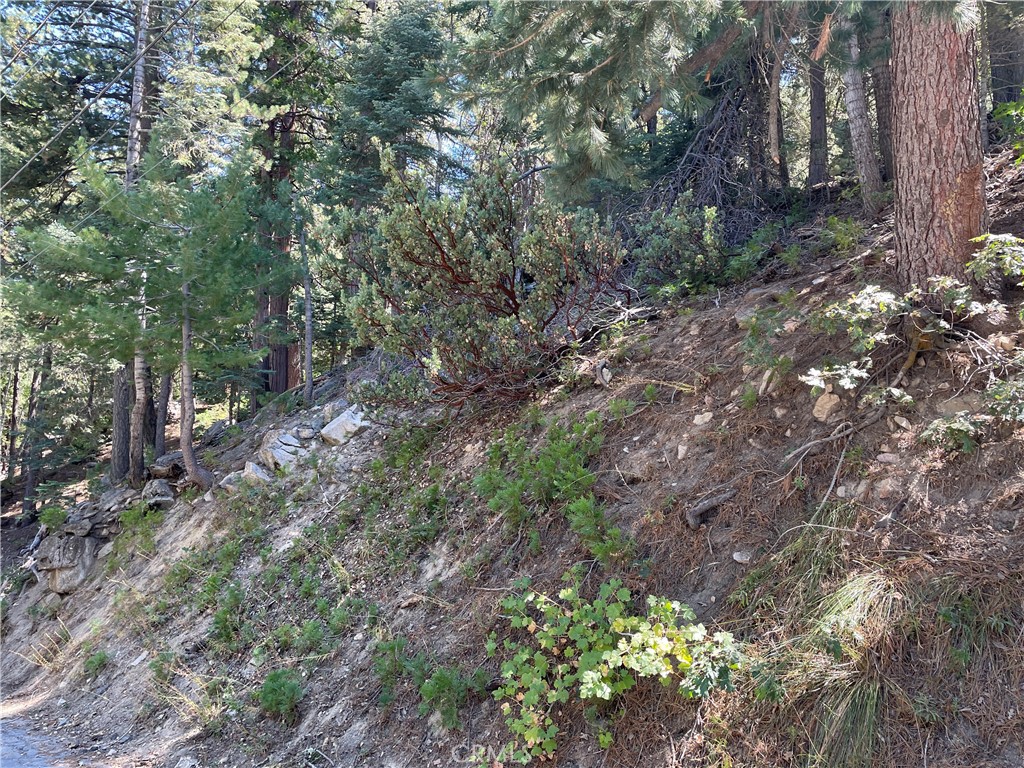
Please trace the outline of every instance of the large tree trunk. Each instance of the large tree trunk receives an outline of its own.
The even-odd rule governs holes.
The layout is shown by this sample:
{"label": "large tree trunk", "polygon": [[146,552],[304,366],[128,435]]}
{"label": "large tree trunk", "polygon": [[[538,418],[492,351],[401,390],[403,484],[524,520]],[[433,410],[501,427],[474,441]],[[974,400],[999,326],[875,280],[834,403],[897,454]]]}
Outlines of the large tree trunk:
{"label": "large tree trunk", "polygon": [[786,54],[790,43],[791,29],[796,18],[797,6],[792,6],[787,11],[781,23],[780,38],[774,45],[774,57],[769,75],[769,112],[768,121],[770,154],[782,188],[789,187],[790,179],[787,159],[784,149],[784,130],[781,105],[781,76]]}
{"label": "large tree trunk", "polygon": [[815,60],[809,61],[808,70],[810,85],[810,124],[808,186],[812,188],[827,181],[828,150],[826,116],[825,66],[821,59]]}
{"label": "large tree trunk", "polygon": [[109,479],[112,484],[116,484],[125,478],[129,470],[130,414],[130,405],[132,401],[131,376],[132,363],[128,363],[120,367],[115,374],[113,383],[112,414],[111,457]]}
{"label": "large tree trunk", "polygon": [[859,68],[859,46],[856,35],[851,34],[848,43],[849,62],[843,73],[846,106],[850,129],[852,149],[860,183],[863,207],[866,214],[873,217],[881,210],[884,200],[884,186],[872,143],[871,125],[868,113],[863,76]]}
{"label": "large tree trunk", "polygon": [[172,373],[166,373],[161,376],[160,390],[156,407],[156,423],[154,441],[154,460],[159,458],[166,453],[166,429],[168,418],[168,411],[172,385]]}
{"label": "large tree trunk", "polygon": [[19,393],[20,355],[16,355],[13,366],[12,391],[10,405],[10,414],[8,422],[7,447],[7,479],[13,479],[17,462],[16,449],[16,436],[18,424],[17,420]]}
{"label": "large tree trunk", "polygon": [[134,487],[140,487],[144,484],[145,466],[145,456],[144,425],[146,413],[146,380],[145,373],[146,365],[144,357],[141,351],[137,349],[135,355],[133,363],[134,391],[134,403],[130,416],[129,459],[128,482]]}
{"label": "large tree trunk", "polygon": [[892,82],[890,34],[890,21],[888,11],[884,11],[880,16],[868,36],[867,43],[869,50],[871,65],[870,69],[872,88],[874,97],[879,151],[882,161],[883,181],[892,181],[895,176],[895,166],[893,146],[893,113]]}
{"label": "large tree trunk", "polygon": [[29,409],[26,419],[22,451],[22,475],[24,482],[21,522],[28,523],[35,519],[36,511],[36,493],[42,461],[43,444],[45,439],[45,425],[47,397],[46,389],[52,368],[52,349],[48,344],[44,349],[42,363],[33,379],[32,391],[30,392]]}
{"label": "large tree trunk", "polygon": [[[136,179],[142,151],[142,116],[144,105],[146,66],[144,52],[148,35],[150,0],[139,0],[136,29],[135,52],[137,59],[133,74],[126,161],[125,190],[130,189]],[[136,347],[133,360],[134,392],[135,399],[130,418],[128,480],[132,486],[139,487],[144,483],[145,463],[144,423],[146,416],[146,361],[140,346],[141,340]],[[146,332],[146,309],[145,277],[143,274],[139,310],[141,332]]]}
{"label": "large tree trunk", "polygon": [[923,2],[910,2],[893,13],[893,61],[896,180],[895,253],[897,275],[903,286],[926,286],[929,275],[948,275],[967,281],[966,264],[976,246],[970,241],[984,232],[986,224],[985,189],[978,113],[974,31],[960,31],[953,19]]}
{"label": "large tree trunk", "polygon": [[304,344],[303,348],[304,380],[303,396],[306,407],[312,405],[313,395],[313,369],[312,362],[313,340],[313,318],[311,288],[311,277],[308,256],[306,250],[305,229],[304,224],[300,230],[300,248],[302,260],[303,272],[304,304]]}
{"label": "large tree trunk", "polygon": [[189,359],[192,343],[191,319],[189,309],[190,287],[187,281],[182,285],[183,303],[181,363],[181,408],[180,441],[187,478],[191,482],[205,490],[211,486],[214,479],[212,474],[200,465],[196,456],[193,443],[194,439],[195,405],[193,389],[193,373]]}

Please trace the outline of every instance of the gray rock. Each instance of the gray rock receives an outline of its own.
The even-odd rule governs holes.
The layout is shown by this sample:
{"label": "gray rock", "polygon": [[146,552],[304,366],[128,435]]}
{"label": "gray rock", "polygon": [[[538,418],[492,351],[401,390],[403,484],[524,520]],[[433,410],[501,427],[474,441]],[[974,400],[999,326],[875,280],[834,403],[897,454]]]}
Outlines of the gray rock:
{"label": "gray rock", "polygon": [[49,589],[58,594],[67,594],[74,591],[84,582],[96,560],[97,540],[91,537],[83,537],[58,533],[45,538],[36,552],[36,569],[46,576]]}
{"label": "gray rock", "polygon": [[323,413],[324,422],[330,422],[343,412],[349,407],[348,401],[343,398],[329,403],[324,406]]}
{"label": "gray rock", "polygon": [[322,429],[321,438],[324,442],[333,445],[341,445],[367,429],[369,425],[363,418],[361,409],[357,406],[352,406],[335,418]]}
{"label": "gray rock", "polygon": [[211,446],[216,444],[222,440],[226,433],[228,426],[227,420],[221,420],[212,424],[204,433],[200,442],[204,446]]}
{"label": "gray rock", "polygon": [[241,483],[244,474],[242,470],[238,470],[228,474],[219,481],[218,486],[227,490],[232,491],[237,490]]}
{"label": "gray rock", "polygon": [[311,427],[306,425],[296,428],[295,433],[298,438],[302,440],[311,440],[316,437],[317,431]]}
{"label": "gray rock", "polygon": [[180,477],[185,474],[185,470],[182,452],[180,450],[166,454],[155,461],[150,467],[150,473],[152,478],[167,479],[172,479]]}
{"label": "gray rock", "polygon": [[127,488],[114,488],[102,494],[96,505],[100,513],[118,512],[124,509],[139,498],[139,493],[133,489]]}
{"label": "gray rock", "polygon": [[[258,458],[262,464],[272,469],[280,468],[290,468],[300,459],[308,455],[308,450],[304,448],[298,440],[282,430],[271,430],[265,435],[258,453]],[[285,441],[280,440],[285,435]]]}
{"label": "gray rock", "polygon": [[167,509],[173,506],[175,499],[174,494],[168,481],[164,479],[153,479],[148,482],[143,489],[142,496],[142,500],[148,505],[160,509]]}
{"label": "gray rock", "polygon": [[254,485],[264,485],[273,481],[273,477],[265,468],[258,464],[250,461],[246,463],[244,470],[242,472],[243,479]]}
{"label": "gray rock", "polygon": [[752,558],[752,553],[749,551],[735,551],[732,555],[733,560],[741,564],[746,564],[750,562]]}

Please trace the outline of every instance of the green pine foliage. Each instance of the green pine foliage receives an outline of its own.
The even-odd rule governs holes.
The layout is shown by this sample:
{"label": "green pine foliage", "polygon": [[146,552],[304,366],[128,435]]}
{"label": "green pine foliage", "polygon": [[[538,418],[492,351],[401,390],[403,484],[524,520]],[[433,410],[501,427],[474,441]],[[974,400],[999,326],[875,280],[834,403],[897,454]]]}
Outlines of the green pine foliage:
{"label": "green pine foliage", "polygon": [[359,249],[356,265],[362,285],[351,307],[353,320],[364,342],[413,359],[433,386],[434,397],[451,404],[463,403],[471,395],[483,393],[505,399],[521,399],[561,346],[577,338],[613,283],[613,274],[621,258],[618,242],[591,211],[566,212],[543,202],[526,209],[517,193],[517,180],[506,167],[474,178],[460,196],[433,198],[423,177],[394,168],[389,155],[389,181],[385,199],[387,208],[370,237],[349,244]]}

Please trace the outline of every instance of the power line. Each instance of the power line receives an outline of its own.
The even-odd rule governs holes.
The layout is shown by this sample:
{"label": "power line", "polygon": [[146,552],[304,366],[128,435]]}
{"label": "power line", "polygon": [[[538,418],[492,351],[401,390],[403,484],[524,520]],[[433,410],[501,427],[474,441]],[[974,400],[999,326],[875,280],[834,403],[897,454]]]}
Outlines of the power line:
{"label": "power line", "polygon": [[[299,58],[307,53],[318,43],[314,39],[310,44],[296,53],[294,57],[265,78],[260,82],[249,87],[245,95],[248,96],[264,87],[286,69],[294,64]],[[76,231],[104,208],[100,205],[69,228],[72,231]],[[168,155],[136,177],[136,183],[172,159]],[[53,242],[47,247],[27,260],[23,266],[27,266],[54,248],[59,248],[68,252],[61,246]],[[118,192],[110,197],[106,202],[108,204],[129,192],[127,188],[122,187]],[[236,8],[241,6],[242,2]]]}
{"label": "power line", "polygon": [[[116,120],[112,121],[107,129],[69,163],[69,167],[73,167],[83,158],[100,144],[103,139],[109,135],[128,112],[124,112]],[[220,30],[232,16],[236,14],[249,0],[242,0],[219,21],[210,31],[211,35]],[[66,174],[62,171],[55,176],[46,186],[43,190],[44,195]],[[18,214],[9,226],[16,224],[31,207],[30,204]],[[90,9],[99,0],[94,0],[86,10]],[[72,25],[78,21],[86,11],[82,12]]]}
{"label": "power line", "polygon": [[56,11],[60,4],[60,1],[55,1],[53,5],[43,18],[39,24],[28,36],[11,58],[0,71],[0,75],[7,71],[17,60],[20,55],[25,49],[38,32],[44,28],[50,16]]}
{"label": "power line", "polygon": [[193,0],[182,13],[165,27],[157,37],[138,54],[91,100],[86,104],[50,139],[9,178],[0,188],[0,192],[7,188],[21,173],[65,132],[69,129],[82,114],[97,103],[121,78],[127,72],[133,68],[137,62],[145,56],[151,48],[163,39],[173,26],[198,4],[199,0]]}
{"label": "power line", "polygon": [[[14,84],[11,88],[7,89],[7,94],[14,93],[27,76],[37,69],[42,62],[42,55],[38,60],[31,63],[28,68]],[[73,28],[92,8],[99,0],[93,0],[70,24],[69,27]]]}

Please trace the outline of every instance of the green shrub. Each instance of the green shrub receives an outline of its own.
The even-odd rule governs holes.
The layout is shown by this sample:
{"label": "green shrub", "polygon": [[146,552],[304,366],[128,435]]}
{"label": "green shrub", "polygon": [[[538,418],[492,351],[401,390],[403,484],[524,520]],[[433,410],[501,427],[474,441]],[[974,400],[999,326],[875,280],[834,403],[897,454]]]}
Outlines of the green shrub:
{"label": "green shrub", "polygon": [[[502,684],[495,694],[513,738],[503,751],[506,758],[522,763],[555,753],[560,728],[557,721],[560,707],[573,698],[611,701],[636,686],[638,678],[655,677],[687,698],[703,696],[715,689],[732,690],[732,672],[740,666],[741,654],[730,633],[717,633],[709,637],[703,625],[690,623],[696,618],[687,606],[662,598],[648,597],[646,613],[633,614],[631,593],[615,580],[600,586],[598,598],[591,602],[583,600],[575,583],[560,592],[557,600],[528,589],[528,581],[520,582],[521,591],[502,600],[502,608],[513,630],[520,630],[521,640],[505,639],[501,669]],[[491,656],[498,651],[493,634],[487,645]]]}
{"label": "green shrub", "polygon": [[38,517],[40,524],[45,525],[50,532],[54,531],[66,522],[69,516],[68,512],[61,507],[55,506],[48,506],[41,510]]}
{"label": "green shrub", "polygon": [[631,257],[636,266],[636,281],[639,285],[659,288],[658,293],[664,296],[700,293],[720,280],[728,263],[721,243],[720,229],[715,208],[693,209],[688,196],[681,196],[670,212],[655,211],[648,220],[637,227]]}
{"label": "green shrub", "polygon": [[298,717],[298,705],[305,693],[301,683],[301,677],[297,671],[286,669],[278,669],[269,673],[260,689],[258,696],[261,708],[269,715],[280,719],[289,724],[294,724]]}
{"label": "green shrub", "polygon": [[536,374],[545,369],[560,346],[578,336],[578,326],[611,286],[621,257],[618,240],[591,211],[567,213],[540,201],[527,206],[517,189],[517,172],[507,167],[473,177],[459,198],[431,196],[426,179],[395,168],[391,157],[384,152],[388,183],[385,194],[385,211],[372,229],[366,221],[346,221],[345,230],[362,234],[349,240],[360,290],[350,304],[350,315],[362,342],[412,361],[432,385],[435,398],[456,406],[477,393],[505,399],[522,399]]}
{"label": "green shrub", "polygon": [[89,656],[84,662],[84,671],[88,679],[95,679],[103,668],[105,668],[111,659],[110,654],[105,651],[99,651]]}
{"label": "green shrub", "polygon": [[467,678],[457,668],[439,667],[418,688],[422,700],[419,706],[419,715],[426,715],[433,711],[437,711],[445,728],[452,729],[461,729],[462,725],[457,712],[466,702],[471,691],[481,694],[486,690],[487,674],[481,669],[476,670],[473,675]]}

